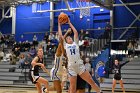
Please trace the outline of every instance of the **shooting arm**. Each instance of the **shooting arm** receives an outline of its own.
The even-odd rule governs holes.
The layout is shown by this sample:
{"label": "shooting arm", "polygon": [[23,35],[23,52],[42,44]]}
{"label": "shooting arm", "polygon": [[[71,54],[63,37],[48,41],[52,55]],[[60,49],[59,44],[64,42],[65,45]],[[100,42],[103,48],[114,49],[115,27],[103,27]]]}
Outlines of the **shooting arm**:
{"label": "shooting arm", "polygon": [[70,19],[68,23],[72,30],[74,34],[74,39],[78,39],[78,32],[77,31],[70,21]]}

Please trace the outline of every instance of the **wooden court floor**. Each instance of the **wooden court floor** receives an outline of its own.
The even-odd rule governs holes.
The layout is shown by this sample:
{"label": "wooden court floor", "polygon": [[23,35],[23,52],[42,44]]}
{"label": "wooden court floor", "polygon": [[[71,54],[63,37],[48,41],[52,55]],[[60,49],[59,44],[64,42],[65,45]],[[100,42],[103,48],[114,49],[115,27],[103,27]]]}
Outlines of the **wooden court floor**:
{"label": "wooden court floor", "polygon": [[[34,88],[17,88],[13,87],[15,88],[11,87],[0,87],[0,93],[37,93],[37,90]],[[111,93],[111,91],[105,91],[102,93]],[[136,91],[132,92],[125,92],[128,93],[140,93],[140,92],[134,92]],[[48,93],[57,93],[55,91],[51,91]],[[67,93],[67,91],[63,91],[62,93]],[[117,93],[124,93],[122,92],[114,92]],[[93,93],[95,92],[90,92]]]}

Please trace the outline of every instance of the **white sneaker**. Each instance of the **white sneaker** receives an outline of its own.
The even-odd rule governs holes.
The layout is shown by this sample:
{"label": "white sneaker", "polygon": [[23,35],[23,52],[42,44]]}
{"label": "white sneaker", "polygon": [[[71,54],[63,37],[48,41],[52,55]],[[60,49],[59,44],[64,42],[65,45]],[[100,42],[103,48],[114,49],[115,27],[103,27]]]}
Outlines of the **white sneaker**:
{"label": "white sneaker", "polygon": [[48,92],[47,88],[42,87],[44,88],[42,88],[42,93],[47,93]]}

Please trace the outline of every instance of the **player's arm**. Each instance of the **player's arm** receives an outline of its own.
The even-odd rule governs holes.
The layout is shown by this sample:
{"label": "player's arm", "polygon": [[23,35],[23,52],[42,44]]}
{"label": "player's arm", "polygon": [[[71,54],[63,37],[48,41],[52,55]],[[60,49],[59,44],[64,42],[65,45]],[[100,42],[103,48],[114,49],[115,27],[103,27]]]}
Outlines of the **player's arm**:
{"label": "player's arm", "polygon": [[68,23],[72,30],[74,34],[74,39],[78,40],[78,32],[77,31],[70,21],[70,20],[69,18]]}
{"label": "player's arm", "polygon": [[61,27],[61,25],[58,21],[58,33],[60,41],[61,43],[64,39],[63,38]]}
{"label": "player's arm", "polygon": [[40,66],[43,64],[41,63],[37,63],[38,59],[38,57],[36,57],[32,60],[31,65],[33,66],[37,65]]}
{"label": "player's arm", "polygon": [[44,64],[41,66],[42,70],[48,74],[50,74],[48,70],[45,68]]}
{"label": "player's arm", "polygon": [[129,60],[127,61],[123,62],[125,63],[120,64],[121,67],[130,62]]}

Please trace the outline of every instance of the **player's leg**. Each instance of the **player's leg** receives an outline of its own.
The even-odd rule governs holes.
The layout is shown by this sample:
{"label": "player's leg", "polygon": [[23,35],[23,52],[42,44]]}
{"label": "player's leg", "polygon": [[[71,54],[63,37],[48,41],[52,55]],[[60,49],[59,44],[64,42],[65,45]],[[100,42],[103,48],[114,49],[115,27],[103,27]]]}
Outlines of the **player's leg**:
{"label": "player's leg", "polygon": [[42,84],[44,84],[45,88],[44,87],[44,92],[50,93],[48,92],[49,86],[49,84],[47,80],[41,77],[38,77],[40,78],[36,81]]}
{"label": "player's leg", "polygon": [[91,85],[92,88],[98,93],[100,93],[100,89],[94,81],[91,76],[89,72],[87,71],[86,71],[81,74],[80,75],[81,78]]}
{"label": "player's leg", "polygon": [[61,82],[60,80],[54,80],[53,82],[55,90],[58,92],[56,93],[62,93]]}
{"label": "player's leg", "polygon": [[68,93],[76,93],[76,86],[77,76],[71,76],[69,77],[70,85],[70,92]]}
{"label": "player's leg", "polygon": [[85,89],[79,89],[75,92],[78,93],[85,93]]}
{"label": "player's leg", "polygon": [[61,48],[61,44],[59,42],[59,44],[56,51],[55,55],[58,57],[60,57],[62,53]]}
{"label": "player's leg", "polygon": [[76,93],[85,93],[86,82],[78,75],[77,78],[77,84]]}
{"label": "player's leg", "polygon": [[117,82],[113,77],[112,86],[112,93],[114,93],[114,90],[116,86],[116,82]]}
{"label": "player's leg", "polygon": [[120,85],[122,89],[123,93],[125,93],[125,89],[123,84],[123,80],[121,80],[123,79],[119,80]]}
{"label": "player's leg", "polygon": [[42,93],[42,89],[41,84],[37,82],[35,85],[37,89],[38,93]]}

